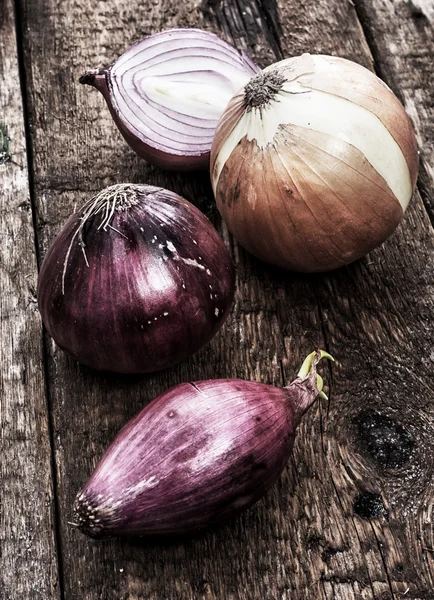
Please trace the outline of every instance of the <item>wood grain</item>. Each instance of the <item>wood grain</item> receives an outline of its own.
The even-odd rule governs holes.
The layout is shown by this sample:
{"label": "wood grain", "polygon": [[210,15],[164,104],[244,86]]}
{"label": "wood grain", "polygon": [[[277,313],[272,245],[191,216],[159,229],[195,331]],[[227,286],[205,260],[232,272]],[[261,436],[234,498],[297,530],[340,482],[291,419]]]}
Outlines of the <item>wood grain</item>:
{"label": "wood grain", "polygon": [[434,88],[433,84],[434,72],[433,62],[434,50],[434,4],[432,0],[396,0],[392,2],[385,0],[356,0],[355,4],[373,53],[375,60],[375,68],[380,77],[384,79],[402,101],[415,127],[420,153],[420,169],[419,186],[426,208],[434,225],[434,201],[432,192],[434,185]]}
{"label": "wood grain", "polygon": [[12,2],[5,0],[0,3],[0,228],[2,239],[0,250],[0,467],[0,598],[10,600],[59,598],[57,557],[56,553],[49,427],[43,377],[42,331],[35,298],[37,269],[29,188],[23,115],[18,67],[14,17]]}
{"label": "wood grain", "polygon": [[[175,190],[210,214],[232,252],[237,268],[237,292],[234,308],[224,328],[206,349],[172,370],[150,376],[130,378],[100,374],[75,364],[49,341],[48,388],[53,420],[65,599],[265,600],[394,599],[432,600],[433,423],[432,386],[433,236],[424,206],[417,194],[400,229],[385,246],[360,262],[325,276],[303,276],[279,271],[251,258],[237,246],[216,214],[206,174],[192,177],[164,173],[135,157],[121,139],[99,94],[77,84],[79,72],[111,61],[142,36],[172,26],[197,26],[212,30],[250,52],[262,66],[278,58],[308,51],[338,54],[372,67],[374,62],[352,2],[329,1],[251,0],[245,2],[213,0],[142,2],[79,0],[66,4],[51,0],[25,1],[23,14],[24,48],[34,162],[33,172],[38,244],[43,254],[70,211],[103,186],[120,181],[145,181]],[[238,519],[195,538],[162,542],[139,540],[92,542],[68,526],[73,498],[119,427],[145,403],[171,385],[191,379],[236,376],[281,385],[293,376],[303,357],[315,347],[325,345],[338,358],[337,365],[323,374],[331,384],[330,402],[319,401],[302,422],[291,463],[277,486],[257,506]]]}

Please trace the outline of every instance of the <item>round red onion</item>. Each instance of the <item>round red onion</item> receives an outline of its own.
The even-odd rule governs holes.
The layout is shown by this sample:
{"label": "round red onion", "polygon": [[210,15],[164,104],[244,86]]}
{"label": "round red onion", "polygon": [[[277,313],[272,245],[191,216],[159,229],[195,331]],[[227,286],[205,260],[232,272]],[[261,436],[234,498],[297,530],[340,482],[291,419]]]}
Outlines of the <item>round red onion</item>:
{"label": "round red onion", "polygon": [[38,302],[42,318],[50,334],[58,345],[79,361],[97,369],[127,373],[150,372],[166,368],[183,360],[210,340],[224,322],[232,302],[234,291],[234,268],[229,253],[213,226],[197,208],[173,192],[147,185],[122,184],[109,187],[93,198],[78,212],[71,216],[47,253],[40,272],[38,284]]}
{"label": "round red onion", "polygon": [[208,168],[210,151],[217,123],[230,99],[259,69],[244,52],[239,51],[212,33],[196,29],[171,29],[147,37],[130,48],[108,69],[90,70],[80,77],[80,82],[94,86],[103,94],[117,126],[127,142],[137,153],[153,164],[168,169],[188,170]]}
{"label": "round red onion", "polygon": [[258,383],[234,379],[212,380],[181,384],[158,396],[124,427],[104,454],[91,478],[77,496],[74,506],[75,525],[88,535],[97,538],[119,535],[160,535],[192,533],[214,523],[234,516],[260,499],[280,475],[288,460],[294,442],[295,430],[302,416],[322,390],[322,379],[316,372],[316,364],[321,357],[333,358],[321,350],[307,357],[296,379],[284,389]]}

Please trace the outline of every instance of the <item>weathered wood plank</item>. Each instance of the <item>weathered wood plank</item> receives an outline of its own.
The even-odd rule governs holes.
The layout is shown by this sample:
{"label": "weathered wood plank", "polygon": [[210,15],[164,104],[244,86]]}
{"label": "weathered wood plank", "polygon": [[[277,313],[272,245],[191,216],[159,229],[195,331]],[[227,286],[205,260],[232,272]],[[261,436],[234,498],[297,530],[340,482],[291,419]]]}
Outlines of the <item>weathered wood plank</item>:
{"label": "weathered wood plank", "polygon": [[[369,551],[370,557],[366,562],[373,585],[381,598],[401,597],[407,589],[409,597],[431,598],[434,582],[432,556],[425,550],[432,547],[433,539],[432,506],[434,498],[433,475],[433,392],[429,374],[432,369],[432,306],[433,238],[427,234],[414,236],[415,231],[430,230],[429,221],[420,201],[411,209],[400,232],[395,237],[395,248],[390,244],[360,263],[353,269],[344,270],[328,277],[320,296],[330,347],[345,348],[347,358],[343,372],[336,370],[334,375],[332,408],[325,419],[323,432],[330,469],[343,512],[354,521],[362,555]],[[334,557],[329,560],[333,576],[343,572]],[[375,553],[380,560],[374,578],[372,557]],[[356,556],[351,550],[345,549],[343,557]],[[377,553],[372,546],[374,539],[378,546]],[[377,578],[381,570],[387,577]]]}
{"label": "weathered wood plank", "polygon": [[0,5],[0,229],[2,242],[0,248],[0,474],[0,598],[10,600],[59,598],[57,557],[55,544],[50,441],[44,385],[42,348],[42,331],[36,305],[35,293],[37,270],[28,177],[23,115],[18,67],[13,8],[11,0],[1,0]]}
{"label": "weathered wood plank", "polygon": [[391,2],[387,0],[355,0],[356,6],[374,55],[377,72],[399,96],[415,126],[421,156],[419,186],[432,223],[434,223],[434,200],[432,192],[434,185],[434,88],[433,84],[434,74],[433,62],[434,50],[434,2],[430,0],[395,0]]}
{"label": "weathered wood plank", "polygon": [[[432,582],[428,566],[429,555],[422,547],[432,547],[432,512],[431,463],[423,456],[432,457],[432,410],[429,405],[432,334],[426,322],[432,312],[432,235],[420,200],[417,196],[399,233],[383,248],[357,264],[330,275],[306,277],[277,271],[247,256],[231,239],[214,212],[213,217],[231,248],[238,270],[236,305],[226,326],[207,348],[179,367],[158,375],[131,379],[102,375],[76,365],[51,344],[49,388],[54,420],[66,599],[219,599],[248,600],[281,598],[295,600],[393,598],[428,600]],[[116,431],[138,408],[168,386],[192,378],[238,376],[282,384],[282,374],[288,380],[305,353],[325,341],[340,361],[334,370],[330,404],[321,401],[306,417],[290,464],[281,482],[258,506],[239,519],[196,538],[178,542],[114,541],[100,544],[87,540],[67,527],[73,496]],[[76,77],[84,68],[108,63],[141,36],[171,26],[201,26],[222,33],[253,54],[263,66],[276,57],[310,51],[340,54],[369,66],[374,64],[351,2],[249,2],[144,2],[135,7],[126,2],[91,3],[81,0],[63,6],[53,0],[26,3],[24,21],[27,31],[25,48],[33,130],[39,242],[44,251],[75,204],[81,204],[91,191],[117,181],[146,181],[173,189],[211,211],[213,206],[206,175],[196,178],[166,174],[144,164],[123,145],[100,96],[78,86]],[[363,424],[373,422],[380,431],[395,427],[394,452],[407,458],[400,467],[384,467],[378,457],[378,445],[368,439]],[[355,510],[366,515],[371,503],[380,515],[364,520]],[[377,497],[366,493],[379,494],[390,515],[386,520]],[[406,439],[414,441],[412,453],[405,454]],[[372,412],[360,415],[364,406]]]}
{"label": "weathered wood plank", "polygon": [[[331,476],[335,495],[323,489],[323,495],[336,501],[330,533],[324,526],[323,506],[319,504],[316,516],[309,524],[319,538],[316,557],[310,564],[323,582],[327,582],[331,596],[351,598],[351,587],[359,586],[356,597],[398,598],[403,597],[430,598],[434,587],[433,555],[425,549],[434,547],[432,508],[434,501],[432,472],[434,414],[432,403],[434,389],[430,382],[433,359],[433,235],[419,195],[417,193],[401,227],[389,242],[364,260],[320,279],[318,294],[328,346],[344,363],[334,370],[331,404],[323,418],[322,431],[327,464],[318,461],[317,471]],[[431,121],[428,129],[420,127],[421,118],[411,107],[416,105],[420,115],[427,116],[432,107],[430,103],[432,61],[420,58],[417,71],[409,69],[409,65],[395,66],[395,80],[380,69],[380,73],[403,101],[429,154],[434,138]],[[390,59],[391,32],[403,28],[401,11],[395,11],[395,2],[387,2],[387,16],[381,29],[377,28],[380,21],[372,6],[376,1],[366,0],[366,13],[376,30],[368,42],[381,44],[383,62]],[[329,19],[343,30],[335,39],[330,51],[373,68],[372,57],[356,50],[360,39],[347,30],[347,22],[334,13]],[[386,506],[387,518],[380,514],[373,524],[356,513],[371,500],[364,492],[378,494]],[[433,39],[433,28],[425,23],[424,37],[419,38],[417,48],[423,49],[423,40]],[[318,31],[318,25],[300,22],[298,13],[294,19],[303,31]],[[283,34],[288,38],[294,30],[293,23],[282,17]],[[414,452],[408,457],[405,452],[406,434],[414,443]],[[398,466],[388,466],[380,459],[384,455],[395,456]],[[342,37],[352,38],[350,54],[342,46]],[[430,179],[422,190],[432,196],[434,182]],[[313,41],[314,51],[321,51],[322,37]],[[422,98],[420,103],[419,81],[426,82]],[[305,50],[304,37],[301,44],[297,43],[298,53]],[[309,504],[310,494],[304,494],[304,503]],[[336,535],[336,529],[346,532],[344,536]],[[347,526],[353,521],[353,534]],[[326,559],[321,572],[321,558]]]}

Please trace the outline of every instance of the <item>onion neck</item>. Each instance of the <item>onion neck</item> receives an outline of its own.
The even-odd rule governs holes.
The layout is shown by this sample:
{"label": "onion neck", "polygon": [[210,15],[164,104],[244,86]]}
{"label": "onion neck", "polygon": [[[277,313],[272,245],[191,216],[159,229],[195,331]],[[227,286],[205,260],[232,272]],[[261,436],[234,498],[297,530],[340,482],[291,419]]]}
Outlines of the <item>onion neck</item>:
{"label": "onion neck", "polygon": [[139,197],[144,196],[160,189],[159,188],[148,186],[149,192],[139,185],[128,183],[111,185],[106,188],[90,199],[83,207],[81,221],[85,222],[90,218],[100,213],[102,217],[100,228],[106,231],[110,224],[115,212],[123,212],[128,210],[139,203]]}
{"label": "onion neck", "polygon": [[244,88],[244,105],[247,111],[250,111],[254,109],[259,109],[260,111],[268,106],[282,89],[285,82],[284,76],[276,70],[269,70],[260,72],[252,78]]}
{"label": "onion neck", "polygon": [[104,95],[108,92],[108,88],[107,79],[108,70],[103,68],[86,71],[79,77],[79,81],[81,84],[90,85],[94,87]]}
{"label": "onion neck", "polygon": [[306,357],[297,375],[297,378],[285,388],[297,393],[292,397],[292,405],[294,424],[296,427],[304,414],[314,402],[318,396],[327,399],[327,397],[323,391],[323,380],[321,376],[317,374],[316,367],[319,361],[324,358],[334,361],[333,356],[322,350],[312,352]]}

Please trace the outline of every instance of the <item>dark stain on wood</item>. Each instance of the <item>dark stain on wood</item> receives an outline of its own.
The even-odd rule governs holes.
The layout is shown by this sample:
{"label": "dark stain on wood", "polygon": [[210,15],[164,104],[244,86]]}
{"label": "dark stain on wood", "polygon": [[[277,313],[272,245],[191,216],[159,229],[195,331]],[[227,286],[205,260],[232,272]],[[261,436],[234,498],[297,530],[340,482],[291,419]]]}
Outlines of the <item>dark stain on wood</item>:
{"label": "dark stain on wood", "polygon": [[354,503],[354,513],[362,518],[367,519],[377,518],[382,516],[387,517],[388,513],[384,505],[381,495],[377,493],[367,492],[361,492],[357,497]]}
{"label": "dark stain on wood", "polygon": [[411,458],[415,442],[410,432],[399,423],[389,417],[373,410],[363,412],[357,416],[356,421],[359,439],[361,444],[382,469],[399,468],[406,464]]}
{"label": "dark stain on wood", "polygon": [[0,123],[0,165],[4,164],[10,161],[11,157],[10,152],[10,141],[8,136],[7,127]]}
{"label": "dark stain on wood", "polygon": [[323,551],[321,555],[321,557],[324,562],[328,562],[331,557],[335,556],[335,555],[344,551],[344,549],[335,547],[327,546]]}
{"label": "dark stain on wood", "polygon": [[423,5],[419,5],[415,3],[410,0],[409,5],[411,9],[411,16],[417,21],[421,19],[428,19],[428,15],[424,12],[423,7],[424,9]]}

